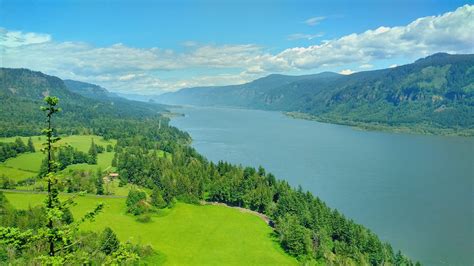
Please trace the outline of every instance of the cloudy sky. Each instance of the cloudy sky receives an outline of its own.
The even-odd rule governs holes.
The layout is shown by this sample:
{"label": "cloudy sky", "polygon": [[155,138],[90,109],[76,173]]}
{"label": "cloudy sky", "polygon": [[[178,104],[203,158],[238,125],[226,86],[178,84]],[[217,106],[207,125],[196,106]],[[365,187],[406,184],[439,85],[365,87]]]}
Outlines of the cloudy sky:
{"label": "cloudy sky", "polygon": [[158,94],[186,87],[235,84],[242,83],[273,73],[291,74],[295,75],[331,71],[347,74],[409,63],[419,58],[437,52],[474,53],[474,6],[465,1],[357,1],[357,5],[352,1],[245,1],[104,1],[85,0],[81,1],[20,1],[0,0],[0,63],[1,67],[27,68],[40,71],[66,79],[73,79],[98,84],[112,91],[148,94]]}

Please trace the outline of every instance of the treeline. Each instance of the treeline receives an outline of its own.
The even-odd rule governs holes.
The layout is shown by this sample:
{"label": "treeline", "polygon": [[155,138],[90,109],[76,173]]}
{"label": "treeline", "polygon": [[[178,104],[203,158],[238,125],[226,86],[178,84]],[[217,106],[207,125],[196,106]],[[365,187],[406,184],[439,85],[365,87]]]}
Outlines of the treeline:
{"label": "treeline", "polygon": [[28,143],[26,144],[21,140],[23,139],[19,138],[19,137],[15,139],[15,141],[10,143],[6,143],[0,142],[0,162],[2,162],[8,159],[9,158],[15,157],[19,154],[27,152],[35,152],[35,148],[34,146],[31,138],[28,139]]}
{"label": "treeline", "polygon": [[[399,252],[395,253],[390,244],[384,243],[371,231],[347,218],[336,210],[330,208],[318,198],[300,188],[294,189],[285,181],[278,180],[262,168],[257,169],[233,165],[225,162],[213,163],[208,161],[187,145],[181,145],[176,142],[160,139],[155,135],[145,134],[120,139],[117,143],[116,163],[122,184],[131,183],[152,189],[154,194],[148,202],[142,192],[135,192],[128,203],[129,213],[138,214],[145,212],[148,204],[154,201],[164,206],[171,205],[177,200],[193,203],[197,203],[204,200],[221,202],[229,205],[247,208],[264,214],[270,217],[282,246],[287,252],[305,262],[316,261],[338,264],[405,265],[415,264]],[[158,156],[157,150],[166,150],[172,155]]]}

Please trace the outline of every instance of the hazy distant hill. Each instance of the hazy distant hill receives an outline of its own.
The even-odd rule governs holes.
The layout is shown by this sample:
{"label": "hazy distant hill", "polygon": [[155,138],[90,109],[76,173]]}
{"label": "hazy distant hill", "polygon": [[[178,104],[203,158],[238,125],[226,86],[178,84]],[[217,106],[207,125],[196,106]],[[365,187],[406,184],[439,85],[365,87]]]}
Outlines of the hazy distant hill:
{"label": "hazy distant hill", "polygon": [[347,124],[366,124],[431,129],[448,129],[456,131],[474,130],[474,55],[453,55],[440,53],[418,60],[414,63],[388,69],[361,72],[345,76],[332,73],[324,73],[300,77],[277,75],[271,75],[246,84],[220,87],[189,88],[160,96],[158,100],[165,103],[222,106],[233,106],[303,113],[319,120]]}
{"label": "hazy distant hill", "polygon": [[115,98],[119,97],[117,94],[110,92],[106,89],[100,86],[93,84],[79,81],[71,80],[64,80],[64,83],[68,89],[76,93],[88,98],[98,99],[102,100],[108,98]]}
{"label": "hazy distant hill", "polygon": [[213,87],[205,87],[187,88],[171,93],[167,93],[159,96],[157,100],[164,103],[177,104],[208,105],[233,106],[274,109],[284,108],[274,100],[268,99],[280,89],[291,90],[293,83],[309,81],[309,80],[323,84],[338,79],[341,75],[330,72],[325,72],[319,74],[299,76],[293,76],[274,74],[261,78],[245,84]]}

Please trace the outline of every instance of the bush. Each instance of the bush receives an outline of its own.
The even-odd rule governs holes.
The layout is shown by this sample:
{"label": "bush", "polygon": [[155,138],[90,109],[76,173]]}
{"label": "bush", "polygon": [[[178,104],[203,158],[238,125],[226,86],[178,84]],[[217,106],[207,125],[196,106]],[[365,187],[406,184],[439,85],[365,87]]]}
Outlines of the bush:
{"label": "bush", "polygon": [[151,222],[151,216],[147,214],[142,215],[138,216],[136,220],[139,222],[143,223],[147,223]]}
{"label": "bush", "polygon": [[148,211],[150,207],[150,205],[146,200],[146,193],[143,191],[135,189],[131,189],[128,194],[127,198],[126,203],[128,210],[129,213],[131,213],[135,215],[139,215],[144,213]]}

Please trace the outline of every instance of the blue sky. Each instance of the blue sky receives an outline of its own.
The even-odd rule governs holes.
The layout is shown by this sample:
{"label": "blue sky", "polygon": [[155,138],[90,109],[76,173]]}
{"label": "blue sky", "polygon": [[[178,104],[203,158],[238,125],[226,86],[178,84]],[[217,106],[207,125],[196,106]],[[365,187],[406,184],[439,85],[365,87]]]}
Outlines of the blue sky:
{"label": "blue sky", "polygon": [[[0,46],[1,64],[6,67],[25,67],[66,78],[71,78],[96,83],[112,90],[124,92],[160,93],[185,87],[242,83],[271,73],[302,74],[332,71],[345,73],[380,68],[407,63],[433,52],[472,52],[473,18],[473,6],[466,6],[467,1],[364,1],[331,1],[47,1],[15,1],[1,0],[0,5]],[[420,18],[426,18],[420,23],[413,23]]]}

